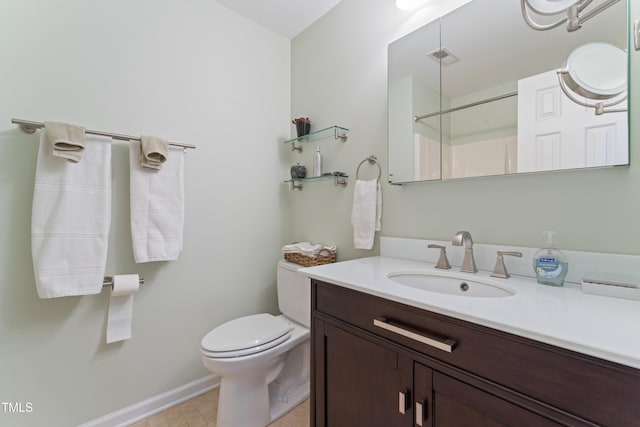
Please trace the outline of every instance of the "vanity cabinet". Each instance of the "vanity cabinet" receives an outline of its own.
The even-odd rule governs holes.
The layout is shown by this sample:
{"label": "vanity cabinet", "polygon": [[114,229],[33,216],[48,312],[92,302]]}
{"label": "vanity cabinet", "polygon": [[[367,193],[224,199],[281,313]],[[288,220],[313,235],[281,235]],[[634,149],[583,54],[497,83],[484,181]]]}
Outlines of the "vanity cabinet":
{"label": "vanity cabinet", "polygon": [[475,324],[313,279],[312,284],[312,427],[365,426],[466,426],[640,426],[640,370],[614,363]]}

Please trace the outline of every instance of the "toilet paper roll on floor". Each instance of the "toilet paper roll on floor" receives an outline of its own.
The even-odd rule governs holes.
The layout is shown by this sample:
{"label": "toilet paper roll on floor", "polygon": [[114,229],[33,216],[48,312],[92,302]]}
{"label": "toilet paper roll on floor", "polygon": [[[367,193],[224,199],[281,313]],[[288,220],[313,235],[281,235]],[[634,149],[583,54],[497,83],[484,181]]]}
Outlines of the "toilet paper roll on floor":
{"label": "toilet paper roll on floor", "polygon": [[136,274],[128,274],[126,275],[119,275],[113,276],[113,284],[109,303],[107,327],[106,342],[111,343],[124,340],[131,338],[131,328],[133,312],[133,306],[134,294],[139,290],[139,276]]}

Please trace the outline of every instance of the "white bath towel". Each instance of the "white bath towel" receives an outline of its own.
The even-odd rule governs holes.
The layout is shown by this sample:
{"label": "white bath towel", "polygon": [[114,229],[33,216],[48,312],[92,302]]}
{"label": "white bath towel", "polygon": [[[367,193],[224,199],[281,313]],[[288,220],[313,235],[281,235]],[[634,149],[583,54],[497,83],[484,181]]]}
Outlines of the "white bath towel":
{"label": "white bath towel", "polygon": [[355,184],[354,197],[351,218],[354,234],[354,248],[359,249],[372,249],[375,232],[381,230],[382,197],[379,182],[376,180],[363,181],[365,180],[357,180]]}
{"label": "white bath towel", "polygon": [[136,263],[177,260],[183,246],[184,203],[184,149],[177,147],[169,147],[167,159],[160,170],[145,168],[140,165],[141,150],[139,141],[130,141],[130,189],[131,229],[134,257]]}
{"label": "white bath towel", "polygon": [[81,162],[73,163],[53,155],[44,130],[41,135],[36,171],[32,211],[32,254],[37,291],[40,298],[51,298],[78,295],[96,294],[101,292],[106,263],[109,231],[111,219],[111,138],[91,135],[87,136]]}

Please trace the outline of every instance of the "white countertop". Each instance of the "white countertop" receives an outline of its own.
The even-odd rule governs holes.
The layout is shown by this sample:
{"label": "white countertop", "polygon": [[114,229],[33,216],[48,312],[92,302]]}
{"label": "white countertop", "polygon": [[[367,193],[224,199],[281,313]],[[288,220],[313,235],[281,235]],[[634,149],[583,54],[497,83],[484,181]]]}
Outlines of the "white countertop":
{"label": "white countertop", "polygon": [[627,300],[582,293],[580,285],[568,283],[563,287],[541,286],[531,277],[513,276],[508,279],[493,278],[488,271],[480,271],[476,274],[460,273],[459,268],[454,267],[447,272],[472,280],[476,278],[488,279],[516,291],[515,295],[507,297],[487,298],[449,295],[425,291],[398,284],[387,277],[389,273],[408,270],[428,270],[442,273],[443,270],[433,269],[435,264],[383,256],[377,256],[305,268],[298,271],[307,276],[373,295],[492,328],[640,369],[640,301]]}

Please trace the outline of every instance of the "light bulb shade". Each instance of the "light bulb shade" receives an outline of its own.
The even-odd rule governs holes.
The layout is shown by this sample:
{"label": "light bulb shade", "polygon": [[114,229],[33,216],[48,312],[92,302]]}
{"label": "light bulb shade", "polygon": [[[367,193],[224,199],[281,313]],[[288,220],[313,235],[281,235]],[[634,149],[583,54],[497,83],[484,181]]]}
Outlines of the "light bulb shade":
{"label": "light bulb shade", "polygon": [[570,8],[570,7],[583,2],[585,0],[525,0],[528,7],[537,13],[541,15],[555,15],[563,12]]}
{"label": "light bulb shade", "polygon": [[580,95],[593,100],[610,100],[627,92],[627,55],[624,50],[607,43],[597,42],[582,45],[571,52],[564,65],[565,72],[561,74],[561,78],[571,90]]}

